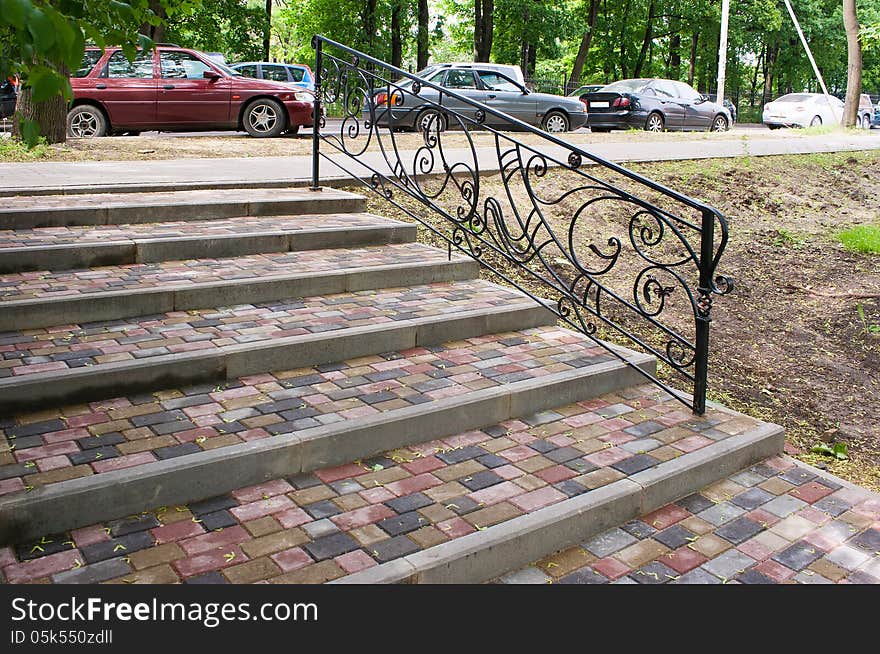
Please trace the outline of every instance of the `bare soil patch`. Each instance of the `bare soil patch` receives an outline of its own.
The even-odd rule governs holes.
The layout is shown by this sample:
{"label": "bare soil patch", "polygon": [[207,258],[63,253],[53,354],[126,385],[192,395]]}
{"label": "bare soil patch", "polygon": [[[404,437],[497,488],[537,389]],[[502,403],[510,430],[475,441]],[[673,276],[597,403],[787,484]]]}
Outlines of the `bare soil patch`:
{"label": "bare soil patch", "polygon": [[[710,397],[744,413],[785,426],[789,445],[805,461],[824,465],[847,480],[880,490],[880,336],[866,327],[880,322],[880,256],[845,251],[835,236],[843,229],[860,224],[880,224],[880,151],[713,160],[635,165],[631,169],[720,209],[729,222],[730,240],[718,272],[734,277],[736,287],[730,295],[714,298],[710,368]],[[581,215],[572,236],[573,251],[596,264],[590,243],[606,254],[614,236],[627,246],[629,211],[611,211],[599,205]],[[508,198],[499,174],[481,178],[480,198],[498,197],[509,227],[513,206],[525,217],[533,207],[520,183]],[[567,240],[570,220],[580,203],[569,197],[558,204],[542,208],[555,233]],[[619,259],[611,286],[633,297],[633,279],[645,262],[631,253]],[[540,178],[537,190],[546,197],[572,189],[571,173],[552,170]],[[670,324],[690,335],[694,331],[679,291],[668,296]],[[500,271],[537,295],[551,297],[547,287],[516,268],[495,259]],[[808,452],[819,441],[842,441],[848,444],[850,459],[841,463]],[[399,190],[393,197],[404,208],[448,233],[448,225]],[[411,220],[377,196],[368,195],[369,210]],[[567,264],[547,248],[550,267],[564,277]],[[621,310],[615,317],[632,330],[638,330],[640,322]],[[427,229],[420,229],[421,240],[445,247],[445,242]],[[688,384],[666,369],[664,376],[675,388],[688,389]],[[660,199],[623,181],[618,185],[652,201]],[[452,213],[455,209],[454,193],[444,192],[439,199]],[[632,346],[607,329],[599,329],[600,336]]]}

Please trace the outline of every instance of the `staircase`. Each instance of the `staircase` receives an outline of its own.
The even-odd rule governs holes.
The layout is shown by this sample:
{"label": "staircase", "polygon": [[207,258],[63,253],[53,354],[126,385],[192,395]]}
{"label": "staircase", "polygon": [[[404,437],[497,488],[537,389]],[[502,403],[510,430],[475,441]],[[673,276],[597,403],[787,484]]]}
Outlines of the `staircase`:
{"label": "staircase", "polygon": [[0,213],[0,480],[0,575],[5,582],[132,583],[478,582],[491,579],[689,494],[782,449],[782,430],[715,405],[697,418],[668,394],[645,382],[633,365],[654,374],[654,358],[617,348],[628,365],[584,336],[556,325],[556,315],[520,292],[480,279],[476,261],[416,243],[416,225],[365,213],[363,197],[337,190],[251,189],[7,197]]}

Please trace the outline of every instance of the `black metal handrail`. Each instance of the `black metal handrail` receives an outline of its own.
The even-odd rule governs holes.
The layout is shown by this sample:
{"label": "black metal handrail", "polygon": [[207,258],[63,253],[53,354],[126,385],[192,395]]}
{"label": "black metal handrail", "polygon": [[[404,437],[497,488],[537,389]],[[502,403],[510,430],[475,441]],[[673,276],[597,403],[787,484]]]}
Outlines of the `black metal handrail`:
{"label": "black metal handrail", "polygon": [[[316,125],[313,134],[313,188],[320,188],[320,160],[327,160],[377,193],[436,234],[542,304],[546,302],[518,279],[523,272],[555,295],[552,310],[567,324],[583,333],[627,364],[626,356],[599,336],[600,327],[625,338],[627,344],[650,353],[694,385],[691,397],[637,366],[637,371],[700,414],[705,412],[712,296],[732,291],[732,279],[714,274],[729,237],[725,218],[715,209],[469,97],[433,83],[317,34],[312,40],[315,51],[316,115],[321,115],[322,104],[336,104],[343,115],[338,132]],[[504,192],[492,196],[481,192],[480,149],[473,139],[478,132],[492,136],[493,166],[490,173],[499,173]],[[412,113],[418,107],[420,140],[414,152],[403,149],[395,128]],[[592,229],[625,229],[625,236],[605,234],[586,245],[580,223],[593,220]],[[460,127],[466,149],[452,153],[443,143],[453,126]],[[395,190],[406,194],[430,210],[431,220],[396,198]],[[624,223],[609,221],[603,208],[625,206]],[[347,166],[320,149],[322,141],[350,162]],[[537,145],[511,135],[510,128],[537,137]],[[641,197],[626,189],[627,184],[642,189]],[[547,145],[562,150],[562,157],[546,150]],[[450,109],[449,99],[468,109]],[[569,217],[560,219],[551,211],[569,212]],[[693,337],[680,333],[692,323]],[[584,161],[593,162],[592,171],[585,170]],[[612,180],[598,177],[610,173]]]}

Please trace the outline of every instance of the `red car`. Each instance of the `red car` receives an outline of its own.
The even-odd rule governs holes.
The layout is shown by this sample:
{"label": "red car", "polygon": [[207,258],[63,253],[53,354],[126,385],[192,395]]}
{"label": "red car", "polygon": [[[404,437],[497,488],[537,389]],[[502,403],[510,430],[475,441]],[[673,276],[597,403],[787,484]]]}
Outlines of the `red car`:
{"label": "red car", "polygon": [[81,68],[70,77],[74,98],[67,116],[68,134],[73,137],[92,137],[149,130],[188,131],[223,129],[245,130],[254,137],[274,137],[286,132],[295,134],[301,126],[313,126],[313,96],[310,92],[269,80],[246,78],[201,52],[191,49],[161,45],[148,52],[140,52],[132,63],[119,48],[87,48]]}

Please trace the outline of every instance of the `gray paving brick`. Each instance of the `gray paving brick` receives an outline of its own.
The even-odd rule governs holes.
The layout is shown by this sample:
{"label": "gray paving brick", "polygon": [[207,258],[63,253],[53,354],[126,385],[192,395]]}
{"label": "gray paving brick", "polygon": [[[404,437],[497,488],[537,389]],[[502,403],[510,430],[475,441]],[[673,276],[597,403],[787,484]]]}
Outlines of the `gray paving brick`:
{"label": "gray paving brick", "polygon": [[529,567],[524,569],[512,572],[505,575],[498,580],[500,583],[517,585],[534,584],[545,584],[549,582],[551,578],[536,567]]}
{"label": "gray paving brick", "polygon": [[615,528],[596,537],[584,544],[584,548],[599,558],[603,558],[612,554],[637,541],[636,537],[620,528]]}
{"label": "gray paving brick", "polygon": [[847,570],[854,570],[870,559],[870,555],[866,552],[855,547],[845,544],[835,548],[824,557],[836,565]]}
{"label": "gray paving brick", "polygon": [[737,550],[732,549],[726,551],[715,558],[703,564],[703,568],[709,572],[719,577],[727,579],[732,579],[737,575],[756,563],[754,559]]}
{"label": "gray paving brick", "polygon": [[721,502],[699,513],[698,517],[716,526],[720,526],[738,517],[747,511],[743,508],[735,505],[729,502]]}
{"label": "gray paving brick", "polygon": [[761,508],[781,518],[786,517],[806,506],[806,503],[790,495],[781,495],[763,505]]}
{"label": "gray paving brick", "polygon": [[59,573],[52,576],[52,580],[56,583],[67,584],[95,584],[130,573],[132,569],[131,565],[122,558],[114,558],[97,562],[80,568]]}

